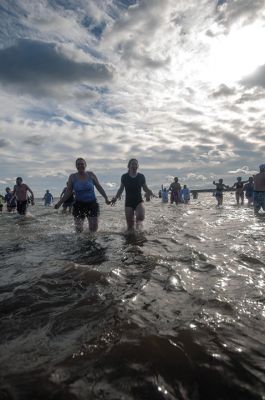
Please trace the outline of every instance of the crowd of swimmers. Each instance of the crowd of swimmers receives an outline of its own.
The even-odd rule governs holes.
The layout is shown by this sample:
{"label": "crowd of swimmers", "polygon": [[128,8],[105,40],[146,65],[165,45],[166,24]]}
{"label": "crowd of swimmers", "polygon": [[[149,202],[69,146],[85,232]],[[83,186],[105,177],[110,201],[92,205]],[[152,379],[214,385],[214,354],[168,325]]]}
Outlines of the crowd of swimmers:
{"label": "crowd of swimmers", "polygon": [[[121,199],[123,192],[125,188],[125,214],[128,231],[132,231],[135,227],[140,228],[145,217],[145,211],[142,194],[142,188],[145,193],[145,200],[149,202],[152,197],[156,197],[154,193],[148,188],[144,174],[138,172],[139,164],[137,159],[131,159],[127,164],[128,171],[121,176],[121,181],[120,186],[115,196],[110,200],[104,190],[95,174],[91,171],[86,171],[87,164],[83,158],[78,158],[75,163],[77,171],[69,176],[67,183],[60,196],[60,200],[54,205],[54,209],[59,209],[62,204],[64,213],[68,211],[73,214],[75,226],[77,232],[82,232],[85,219],[87,219],[90,232],[96,232],[98,228],[98,219],[100,211],[99,205],[97,201],[94,188],[101,194],[107,205],[114,206],[117,201]],[[257,215],[261,208],[265,211],[265,163],[259,166],[260,172],[243,182],[240,176],[231,188],[223,183],[223,179],[219,179],[218,182],[212,182],[215,186],[215,190],[214,194],[216,198],[218,207],[223,204],[223,195],[224,191],[235,190],[236,201],[238,205],[244,203],[244,197],[246,196],[249,205],[254,205],[254,211]],[[8,212],[17,212],[22,215],[26,214],[27,208],[29,204],[34,205],[34,194],[30,187],[24,183],[22,177],[17,177],[15,186],[12,191],[7,186],[5,196],[0,196],[0,212],[3,208],[3,202],[6,203]],[[197,199],[198,191],[191,191],[185,184],[182,189],[177,176],[170,185],[168,189],[162,186],[159,195],[163,202],[178,203],[189,203],[191,194]],[[49,190],[46,190],[43,199],[45,206],[52,206],[54,199]]]}
{"label": "crowd of swimmers", "polygon": [[[170,185],[168,189],[162,185],[160,190],[159,191],[159,199],[160,197],[163,203],[167,203],[170,201],[171,204],[176,203],[174,204],[183,203],[188,204],[190,201],[191,196],[191,192],[189,188],[188,188],[186,184],[184,184],[183,189],[181,186],[179,182],[178,177],[175,177],[173,182]],[[196,191],[192,191],[193,198],[197,198],[198,197],[198,193]]]}

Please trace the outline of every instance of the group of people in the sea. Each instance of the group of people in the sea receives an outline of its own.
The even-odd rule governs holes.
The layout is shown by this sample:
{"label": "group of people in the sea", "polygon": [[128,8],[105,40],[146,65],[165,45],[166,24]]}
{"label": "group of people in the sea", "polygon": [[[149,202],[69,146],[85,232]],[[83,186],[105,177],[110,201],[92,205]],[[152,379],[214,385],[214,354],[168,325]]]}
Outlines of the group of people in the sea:
{"label": "group of people in the sea", "polygon": [[[160,197],[163,203],[168,203],[170,199],[171,204],[176,203],[174,204],[183,203],[188,204],[190,200],[191,193],[189,188],[188,188],[186,184],[185,183],[182,189],[181,185],[180,185],[178,177],[175,177],[173,182],[170,185],[168,189],[162,185],[160,190],[159,191],[159,199]],[[197,198],[199,196],[193,196],[193,198]]]}
{"label": "group of people in the sea", "polygon": [[[237,180],[231,187],[223,183],[223,179],[219,179],[218,182],[213,181],[213,183],[216,187],[214,194],[216,198],[218,207],[223,205],[223,195],[224,191],[228,191],[235,190],[236,205],[244,205],[244,198],[246,197],[248,201],[248,206],[254,205],[254,199],[256,199],[255,204],[254,210],[258,212],[262,205],[257,200],[258,197],[257,194],[259,192],[265,191],[265,185],[262,185],[260,181],[260,174],[263,174],[265,171],[265,165],[260,165],[260,173],[254,176],[250,176],[248,180],[243,181],[241,177],[237,177]],[[260,190],[263,188],[264,186],[264,190]]]}
{"label": "group of people in the sea", "polygon": [[[128,231],[133,231],[135,227],[140,228],[145,217],[145,211],[142,194],[142,188],[145,193],[145,197],[147,201],[156,196],[148,187],[144,175],[138,172],[139,164],[137,159],[132,159],[127,163],[128,171],[121,176],[121,181],[120,186],[115,196],[110,200],[104,190],[95,174],[91,171],[86,171],[87,164],[83,158],[78,158],[75,163],[77,171],[69,176],[66,186],[62,192],[59,200],[53,207],[58,210],[62,204],[64,213],[68,210],[74,215],[75,228],[77,232],[82,232],[85,219],[87,218],[90,232],[96,232],[98,228],[98,218],[100,211],[99,205],[97,201],[94,188],[101,194],[104,199],[106,204],[114,206],[117,200],[121,199],[122,194],[125,188],[125,214]],[[223,191],[235,189],[236,200],[237,204],[244,204],[244,192],[246,196],[249,205],[254,205],[254,211],[256,215],[262,208],[265,212],[265,163],[259,166],[260,172],[243,182],[240,176],[231,188],[224,184],[222,178],[217,182],[213,182],[216,188],[214,193],[219,207],[223,204]],[[12,191],[7,186],[5,196],[0,196],[1,204],[0,211],[2,211],[4,200],[7,205],[7,211],[12,212],[16,211],[22,215],[26,214],[28,204],[34,205],[34,194],[30,187],[24,183],[22,177],[17,177],[15,186]],[[191,191],[185,184],[182,188],[176,176],[168,189],[162,186],[159,196],[163,202],[168,202],[168,195],[170,192],[170,204],[189,203]],[[43,198],[45,207],[53,205],[53,195],[47,189]],[[197,198],[197,191],[192,191],[194,198]]]}

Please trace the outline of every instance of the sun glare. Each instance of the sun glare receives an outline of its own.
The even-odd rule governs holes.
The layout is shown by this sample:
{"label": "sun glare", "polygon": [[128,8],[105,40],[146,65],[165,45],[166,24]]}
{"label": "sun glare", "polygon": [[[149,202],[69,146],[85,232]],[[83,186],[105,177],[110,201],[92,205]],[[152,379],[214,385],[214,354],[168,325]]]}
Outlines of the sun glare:
{"label": "sun glare", "polygon": [[265,63],[265,56],[262,47],[262,39],[265,35],[265,31],[264,27],[253,25],[233,31],[226,36],[216,39],[216,40],[211,50],[209,62],[206,73],[208,78],[216,83],[225,83],[230,84],[240,80],[243,77],[254,72],[257,67]]}

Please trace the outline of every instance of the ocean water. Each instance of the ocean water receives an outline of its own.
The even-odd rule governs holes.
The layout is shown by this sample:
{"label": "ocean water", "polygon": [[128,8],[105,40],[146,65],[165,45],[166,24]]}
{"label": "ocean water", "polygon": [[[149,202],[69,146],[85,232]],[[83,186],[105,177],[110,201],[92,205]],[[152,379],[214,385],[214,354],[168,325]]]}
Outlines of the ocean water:
{"label": "ocean water", "polygon": [[264,294],[265,276],[265,215],[254,217],[252,208],[234,206],[234,195],[225,194],[224,208],[217,208],[212,194],[200,194],[198,200],[192,200],[190,205],[167,205],[156,199],[146,204],[146,219],[143,231],[133,235],[125,235],[124,202],[119,202],[114,208],[102,204],[99,231],[94,237],[85,232],[80,235],[75,234],[72,217],[37,203],[26,217],[4,213],[0,218],[0,400],[37,400],[144,399],[148,400],[177,399],[216,399],[251,400],[265,398]]}

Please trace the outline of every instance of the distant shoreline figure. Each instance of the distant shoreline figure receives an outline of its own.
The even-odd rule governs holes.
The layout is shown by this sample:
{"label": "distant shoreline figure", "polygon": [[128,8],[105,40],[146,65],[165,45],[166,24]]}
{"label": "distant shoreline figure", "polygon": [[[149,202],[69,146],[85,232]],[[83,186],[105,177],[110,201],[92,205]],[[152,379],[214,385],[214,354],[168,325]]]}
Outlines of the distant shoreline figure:
{"label": "distant shoreline figure", "polygon": [[175,177],[174,180],[174,182],[172,182],[169,188],[169,190],[171,193],[170,198],[170,202],[171,204],[175,203],[177,204],[181,202],[181,196],[180,192],[181,190],[181,186],[179,182],[178,181],[178,177]]}
{"label": "distant shoreline figure", "polygon": [[190,192],[189,187],[188,189],[186,183],[183,187],[182,192],[181,190],[182,199],[185,204],[188,204],[190,200]]}
{"label": "distant shoreline figure", "polygon": [[265,164],[262,164],[258,167],[260,168],[260,172],[258,174],[254,175],[254,212],[256,216],[259,212],[261,208],[265,211]]}
{"label": "distant shoreline figure", "polygon": [[145,209],[143,204],[143,200],[141,192],[142,187],[144,191],[149,197],[154,196],[153,192],[147,187],[146,180],[144,175],[138,172],[139,164],[137,159],[131,159],[128,163],[128,172],[122,175],[120,187],[117,192],[116,196],[113,197],[111,201],[111,205],[114,205],[121,196],[124,189],[126,194],[125,199],[125,213],[128,231],[134,231],[135,220],[136,218],[136,228],[140,227],[145,218]]}
{"label": "distant shoreline figure", "polygon": [[19,176],[16,180],[16,184],[14,187],[12,201],[15,197],[17,201],[17,212],[21,215],[25,215],[27,211],[28,204],[29,204],[27,192],[29,191],[31,195],[30,201],[33,206],[34,204],[34,194],[30,188],[29,187],[29,186],[24,183],[23,184],[23,179]]}
{"label": "distant shoreline figure", "polygon": [[193,199],[197,199],[198,197],[198,192],[196,191],[192,191],[192,193]]}
{"label": "distant shoreline figure", "polygon": [[249,177],[249,181],[244,186],[245,195],[248,201],[248,206],[251,206],[253,204],[254,198],[254,179],[251,175],[251,177]]}
{"label": "distant shoreline figure", "polygon": [[46,194],[45,192],[43,199],[44,201],[44,205],[47,206],[51,206],[53,201],[53,197],[51,193],[50,194],[49,190],[46,190]]}
{"label": "distant shoreline figure", "polygon": [[0,212],[1,214],[3,210],[3,206],[4,196],[0,195]]}
{"label": "distant shoreline figure", "polygon": [[165,186],[161,192],[161,198],[163,203],[168,203],[169,200],[168,195],[168,191],[166,187]]}
{"label": "distant shoreline figure", "polygon": [[217,206],[219,206],[223,205],[223,192],[225,189],[229,189],[229,186],[225,185],[222,178],[220,178],[217,184],[214,180],[213,183],[215,186],[216,184],[216,191],[215,195],[217,202]]}
{"label": "distant shoreline figure", "polygon": [[[74,194],[72,194],[62,205],[63,209],[63,213],[66,213],[68,208],[69,213],[71,213],[74,202],[75,201]],[[66,186],[63,190],[60,196],[61,199],[64,195],[67,189],[68,182],[66,182]]]}
{"label": "distant shoreline figure", "polygon": [[17,206],[16,201],[17,200],[13,197],[13,193],[12,193],[10,188],[8,187],[4,190],[6,190],[6,195],[4,197],[6,203],[7,211],[10,212],[15,212]]}
{"label": "distant shoreline figure", "polygon": [[98,217],[100,212],[98,203],[95,195],[94,186],[95,186],[99,193],[104,197],[106,204],[111,204],[104,190],[100,184],[95,174],[91,171],[86,171],[86,161],[82,158],[78,158],[75,163],[78,172],[70,175],[68,181],[67,189],[65,193],[55,206],[55,209],[57,209],[70,198],[74,190],[75,194],[75,202],[73,208],[73,213],[76,231],[77,232],[82,232],[85,218],[88,218],[89,230],[91,232],[96,232],[98,228]]}
{"label": "distant shoreline figure", "polygon": [[232,188],[236,188],[235,194],[237,205],[239,205],[239,202],[241,198],[241,205],[245,204],[244,203],[244,184],[248,182],[249,181],[242,181],[242,179],[241,177],[237,177],[237,183],[236,181],[232,187]]}

